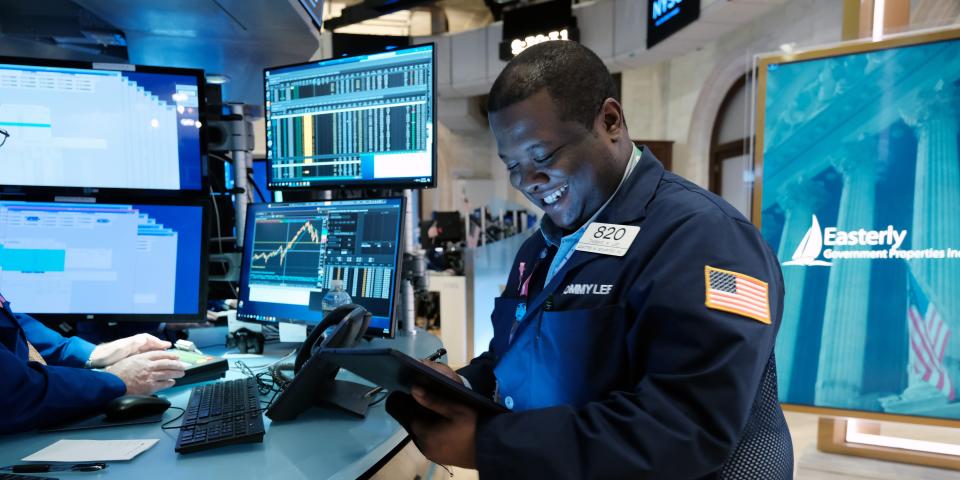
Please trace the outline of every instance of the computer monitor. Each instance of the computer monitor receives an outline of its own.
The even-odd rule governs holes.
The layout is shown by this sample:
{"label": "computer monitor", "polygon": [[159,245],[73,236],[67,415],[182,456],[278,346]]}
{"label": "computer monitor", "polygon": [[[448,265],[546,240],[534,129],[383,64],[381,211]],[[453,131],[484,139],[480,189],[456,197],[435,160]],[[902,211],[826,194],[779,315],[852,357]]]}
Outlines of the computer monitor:
{"label": "computer monitor", "polygon": [[347,57],[268,69],[264,71],[268,182],[271,189],[320,188],[425,188],[435,186],[436,162],[434,45],[429,44],[375,54]]}
{"label": "computer monitor", "polygon": [[291,322],[315,326],[323,319],[322,298],[330,289],[332,280],[344,280],[346,291],[355,303],[364,307],[373,314],[367,334],[392,337],[396,329],[395,300],[397,296],[401,246],[401,231],[404,201],[400,198],[382,199],[322,201],[309,203],[260,203],[249,206],[244,237],[244,257],[241,270],[238,315],[239,320],[266,323]]}
{"label": "computer monitor", "polygon": [[199,203],[157,205],[133,204],[0,201],[0,291],[10,302],[14,311],[32,314],[53,320],[200,321],[205,318],[206,290],[206,205]]}
{"label": "computer monitor", "polygon": [[324,4],[323,0],[299,0],[299,2],[314,24],[317,28],[322,30],[323,18],[323,10]]}
{"label": "computer monitor", "polygon": [[145,67],[128,65],[105,66],[86,63],[0,57],[0,128],[10,134],[0,152],[0,183],[5,191],[38,190],[52,188],[151,190],[165,191],[200,191],[204,189],[202,160],[205,150],[201,117],[203,72],[199,70]]}

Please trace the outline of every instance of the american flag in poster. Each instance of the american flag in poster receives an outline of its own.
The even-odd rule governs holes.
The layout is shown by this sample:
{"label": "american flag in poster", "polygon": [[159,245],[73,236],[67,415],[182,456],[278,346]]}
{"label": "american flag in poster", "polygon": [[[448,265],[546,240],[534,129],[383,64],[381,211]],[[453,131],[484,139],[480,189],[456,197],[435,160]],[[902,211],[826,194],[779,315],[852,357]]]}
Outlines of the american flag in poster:
{"label": "american flag in poster", "polygon": [[766,324],[771,324],[770,315],[767,283],[743,274],[705,265],[706,299],[705,305],[710,308],[740,315],[751,318]]}
{"label": "american flag in poster", "polygon": [[929,300],[922,288],[912,274],[908,270],[908,299],[907,318],[909,327],[910,347],[910,369],[915,374],[944,394],[951,401],[956,400],[956,391],[943,363],[944,356],[951,332],[935,305]]}

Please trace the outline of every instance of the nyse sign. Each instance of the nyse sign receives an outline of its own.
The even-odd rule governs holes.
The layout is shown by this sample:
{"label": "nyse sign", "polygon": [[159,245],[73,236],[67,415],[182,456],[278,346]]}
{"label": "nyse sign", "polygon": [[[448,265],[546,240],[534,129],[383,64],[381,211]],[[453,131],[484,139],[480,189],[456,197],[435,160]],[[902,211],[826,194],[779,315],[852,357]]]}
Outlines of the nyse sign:
{"label": "nyse sign", "polygon": [[649,0],[647,26],[647,47],[650,48],[699,18],[700,6],[700,0]]}
{"label": "nyse sign", "polygon": [[658,26],[680,13],[680,5],[684,0],[652,0],[652,10],[651,15],[656,26]]}

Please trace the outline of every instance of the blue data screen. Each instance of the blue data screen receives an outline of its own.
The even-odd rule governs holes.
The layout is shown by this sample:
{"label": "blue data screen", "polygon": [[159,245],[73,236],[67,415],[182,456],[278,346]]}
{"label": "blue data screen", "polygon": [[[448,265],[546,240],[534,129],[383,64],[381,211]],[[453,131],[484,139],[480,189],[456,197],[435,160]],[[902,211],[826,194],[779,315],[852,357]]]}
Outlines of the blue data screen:
{"label": "blue data screen", "polygon": [[249,210],[244,242],[244,262],[241,273],[239,319],[263,322],[296,321],[315,325],[323,319],[322,298],[330,289],[332,280],[342,280],[346,291],[355,303],[365,307],[372,315],[370,327],[390,336],[394,303],[402,212],[400,199],[379,199],[375,200],[347,200],[307,203],[273,204],[254,204]]}
{"label": "blue data screen", "polygon": [[16,186],[111,188],[169,190],[198,190],[202,188],[199,89],[197,77],[166,73],[101,70],[0,64],[0,128],[8,132],[9,137],[0,152],[0,184]]}
{"label": "blue data screen", "polygon": [[44,314],[194,314],[198,312],[202,260],[203,212],[201,206],[137,205],[26,202],[0,201],[0,290],[18,312]]}
{"label": "blue data screen", "polygon": [[331,185],[361,185],[365,187],[397,183],[426,186],[434,182],[434,65],[432,44],[383,53],[328,60],[300,65],[268,69],[265,73],[267,159],[269,163],[269,184],[271,188],[305,187]]}

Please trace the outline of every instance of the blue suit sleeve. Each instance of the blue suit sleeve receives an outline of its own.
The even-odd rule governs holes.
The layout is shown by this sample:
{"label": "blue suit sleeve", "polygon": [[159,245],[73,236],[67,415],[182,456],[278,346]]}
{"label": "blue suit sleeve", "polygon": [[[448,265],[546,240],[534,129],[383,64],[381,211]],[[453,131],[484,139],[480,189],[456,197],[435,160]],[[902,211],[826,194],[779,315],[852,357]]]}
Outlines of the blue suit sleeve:
{"label": "blue suit sleeve", "polygon": [[466,366],[456,372],[467,379],[472,389],[481,394],[492,398],[496,385],[496,379],[494,373],[496,362],[494,355],[488,351],[475,358]]}
{"label": "blue suit sleeve", "polygon": [[3,373],[0,377],[0,388],[4,393],[0,398],[0,411],[4,412],[0,419],[0,433],[11,433],[54,424],[82,414],[89,413],[103,406],[110,400],[124,394],[127,389],[120,378],[110,373],[70,367],[48,366],[19,359],[7,349],[0,347],[0,367]]}
{"label": "blue suit sleeve", "polygon": [[[634,384],[580,409],[564,406],[497,415],[478,422],[476,456],[481,478],[516,478],[533,477],[582,479],[605,478],[700,478],[716,472],[735,449],[747,423],[767,362],[771,355],[782,306],[782,280],[776,260],[752,225],[725,215],[701,212],[682,222],[661,244],[662,248],[636,277],[628,297],[628,314],[632,320],[627,338],[608,340],[628,342],[629,358],[623,360],[637,373]],[[705,307],[705,264],[742,273],[768,283],[772,325]]]}
{"label": "blue suit sleeve", "polygon": [[28,315],[22,314],[16,314],[17,320],[24,332],[27,339],[37,350],[49,364],[68,367],[83,367],[90,357],[95,347],[94,345],[78,337],[65,338],[55,331],[47,327],[40,322]]}

